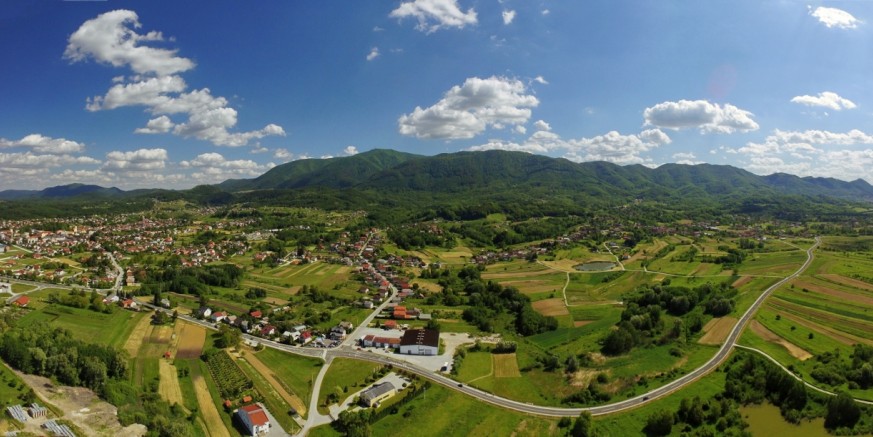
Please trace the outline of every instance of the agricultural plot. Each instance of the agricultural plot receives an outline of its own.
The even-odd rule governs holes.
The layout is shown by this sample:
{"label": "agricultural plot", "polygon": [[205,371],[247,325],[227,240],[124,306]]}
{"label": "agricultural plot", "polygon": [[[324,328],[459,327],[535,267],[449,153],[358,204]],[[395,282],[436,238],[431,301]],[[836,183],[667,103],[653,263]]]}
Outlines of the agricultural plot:
{"label": "agricultural plot", "polygon": [[549,293],[554,292],[559,294],[563,288],[566,281],[566,273],[554,273],[545,275],[537,275],[533,277],[522,277],[503,279],[494,278],[494,280],[503,286],[516,288],[521,292],[525,294]]}
{"label": "agricultural plot", "polygon": [[812,354],[800,347],[786,340],[773,332],[756,320],[751,320],[749,328],[751,331],[762,339],[768,342],[780,345],[794,358],[803,361],[812,357]]}
{"label": "agricultural plot", "polygon": [[210,437],[230,437],[230,433],[215,403],[207,382],[203,374],[201,374],[201,366],[197,365],[191,367],[191,376],[195,394],[199,407],[200,414],[206,426],[206,430]]}
{"label": "agricultural plot", "polygon": [[319,360],[281,352],[270,348],[266,348],[255,354],[258,360],[268,369],[270,374],[279,382],[284,390],[303,400],[304,409],[298,409],[298,413],[304,416],[308,407],[312,389],[312,384],[323,363]]}
{"label": "agricultural plot", "polygon": [[592,303],[619,302],[623,294],[633,290],[642,285],[655,283],[658,279],[658,275],[637,271],[618,272],[576,273],[570,274],[570,280],[567,285],[566,296],[570,306],[582,305]]}
{"label": "agricultural plot", "polygon": [[160,359],[158,363],[159,365],[159,375],[160,379],[159,386],[159,394],[171,404],[175,403],[184,406],[185,402],[179,382],[177,368],[164,359]]}
{"label": "agricultural plot", "polygon": [[753,254],[746,259],[739,268],[741,273],[747,275],[760,275],[786,277],[798,269],[807,259],[805,251],[797,250],[786,252],[760,253]]}
{"label": "agricultural plot", "polygon": [[218,386],[219,391],[223,399],[234,399],[238,397],[243,393],[253,388],[252,382],[248,377],[237,365],[229,355],[223,351],[215,351],[209,354],[206,363],[212,377]]}
{"label": "agricultural plot", "polygon": [[176,359],[186,359],[199,358],[202,354],[206,337],[206,330],[201,326],[183,322],[177,322],[174,332],[176,337],[175,352],[173,355]]}
{"label": "agricultural plot", "polygon": [[708,345],[719,345],[723,343],[738,320],[734,317],[724,317],[711,319],[703,328],[704,335],[698,340],[698,343]]}
{"label": "agricultural plot", "polygon": [[32,311],[20,319],[19,323],[25,326],[36,323],[48,323],[70,330],[75,338],[85,341],[121,347],[129,336],[132,331],[142,317],[147,317],[146,313],[128,311],[117,309],[109,314],[100,313],[91,310],[68,307],[55,304],[50,304],[39,310]]}
{"label": "agricultural plot", "polygon": [[536,301],[532,303],[532,308],[543,315],[550,316],[562,316],[570,314],[562,298],[553,298],[551,299],[547,299]]}
{"label": "agricultural plot", "polygon": [[513,354],[492,354],[494,374],[494,378],[504,378],[521,377],[521,374],[518,365],[516,354],[512,353]]}

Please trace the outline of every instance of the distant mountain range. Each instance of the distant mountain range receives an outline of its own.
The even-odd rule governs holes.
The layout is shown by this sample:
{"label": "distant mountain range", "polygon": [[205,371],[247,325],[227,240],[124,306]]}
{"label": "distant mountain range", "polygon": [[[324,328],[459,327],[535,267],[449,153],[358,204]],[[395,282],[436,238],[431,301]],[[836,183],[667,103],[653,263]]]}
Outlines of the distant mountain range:
{"label": "distant mountain range", "polygon": [[873,201],[873,186],[862,180],[847,182],[831,178],[801,177],[782,173],[760,176],[732,166],[705,164],[694,165],[666,164],[654,169],[639,165],[622,166],[605,162],[576,163],[560,158],[506,151],[464,152],[424,156],[383,149],[373,150],[348,157],[300,160],[280,165],[253,179],[233,179],[214,185],[175,192],[168,190],[143,190],[125,191],[93,185],[73,184],[48,188],[38,191],[9,190],[0,192],[1,200],[128,197],[147,195],[210,201],[220,198],[222,202],[244,201],[248,198],[268,198],[272,191],[308,193],[312,202],[317,202],[319,193],[359,193],[371,203],[390,198],[393,203],[405,198],[426,197],[458,197],[469,200],[511,198],[518,200],[520,193],[537,200],[558,196],[576,203],[585,199],[648,199],[662,201],[696,199],[715,199],[790,195],[833,198],[867,202]]}
{"label": "distant mountain range", "polygon": [[77,183],[46,188],[42,190],[10,190],[0,191],[0,200],[48,199],[67,198],[79,196],[97,196],[106,197],[119,196],[125,194],[125,192],[115,187],[107,188],[96,185],[88,185]]}

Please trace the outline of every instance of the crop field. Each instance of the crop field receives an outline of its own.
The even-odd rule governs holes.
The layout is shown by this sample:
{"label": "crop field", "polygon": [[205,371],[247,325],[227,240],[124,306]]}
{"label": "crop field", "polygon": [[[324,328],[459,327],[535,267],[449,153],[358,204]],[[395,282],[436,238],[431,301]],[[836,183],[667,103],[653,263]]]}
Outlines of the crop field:
{"label": "crop field", "polygon": [[488,280],[493,280],[513,278],[523,278],[556,273],[554,270],[541,263],[534,263],[517,260],[509,262],[492,264],[486,267],[486,269],[482,274],[482,278]]}
{"label": "crop field", "polygon": [[186,405],[179,382],[178,375],[176,368],[165,359],[161,359],[158,361],[159,367],[159,375],[160,379],[159,386],[159,394],[171,404],[176,403],[182,406]]}
{"label": "crop field", "polygon": [[697,341],[701,344],[712,345],[719,345],[723,343],[736,323],[738,319],[726,316],[719,318],[713,318],[704,326],[703,330],[705,334]]}
{"label": "crop field", "polygon": [[175,327],[175,333],[177,341],[176,350],[174,357],[177,359],[184,359],[199,358],[203,351],[204,344],[206,339],[206,330],[201,326],[183,322],[178,322]]}
{"label": "crop field", "polygon": [[497,378],[502,378],[521,377],[516,356],[516,353],[510,354],[492,354],[494,377]]}
{"label": "crop field", "polygon": [[[238,366],[248,377],[253,384],[255,389],[262,397],[267,409],[272,412],[282,428],[290,432],[294,432],[299,428],[295,421],[287,414],[293,406],[302,406],[300,399],[286,392],[269,374],[260,373],[262,369],[256,369],[251,363],[248,358],[236,358],[235,361]],[[234,358],[238,355],[234,353]]]}
{"label": "crop field", "polygon": [[547,293],[551,292],[560,293],[566,281],[566,275],[562,273],[547,275],[539,275],[534,278],[529,278],[495,279],[495,281],[506,287],[512,287],[516,288],[521,292],[526,294],[543,293]]}
{"label": "crop field", "polygon": [[746,259],[741,266],[740,270],[742,274],[751,275],[765,275],[785,277],[797,270],[807,259],[805,251],[795,250],[795,251],[767,253],[756,253]]}
{"label": "crop field", "polygon": [[539,300],[532,303],[533,309],[542,314],[548,316],[562,316],[570,314],[562,298],[553,298],[551,299]]}
{"label": "crop field", "polygon": [[151,329],[151,320],[147,317],[142,317],[134,326],[123,347],[123,349],[127,351],[129,356],[136,356],[147,334]]}
{"label": "crop field", "polygon": [[751,331],[762,339],[768,342],[780,345],[793,357],[801,361],[807,360],[812,357],[812,354],[796,345],[788,341],[771,331],[756,320],[751,320],[749,327]]}
{"label": "crop field", "polygon": [[633,290],[642,285],[656,283],[659,275],[636,271],[628,271],[622,272],[577,273],[570,274],[570,281],[567,286],[566,293],[568,303],[572,306],[594,303],[615,302],[620,301],[623,294]]}
{"label": "crop field", "polygon": [[201,365],[191,366],[191,376],[195,394],[199,406],[199,410],[205,424],[209,437],[230,437],[230,433],[217,407],[201,369]]}
{"label": "crop field", "polygon": [[91,310],[68,307],[55,304],[50,304],[39,310],[31,311],[18,322],[24,326],[36,323],[49,323],[70,330],[75,338],[85,341],[121,347],[129,336],[141,317],[148,317],[145,313],[134,312],[117,309],[110,314],[99,313]]}

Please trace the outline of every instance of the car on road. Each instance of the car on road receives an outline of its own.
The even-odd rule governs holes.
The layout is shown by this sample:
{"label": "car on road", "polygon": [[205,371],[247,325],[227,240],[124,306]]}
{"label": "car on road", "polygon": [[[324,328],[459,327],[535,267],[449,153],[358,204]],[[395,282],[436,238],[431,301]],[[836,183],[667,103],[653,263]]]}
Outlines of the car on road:
{"label": "car on road", "polygon": [[458,383],[458,387],[463,387],[463,384],[462,383]]}

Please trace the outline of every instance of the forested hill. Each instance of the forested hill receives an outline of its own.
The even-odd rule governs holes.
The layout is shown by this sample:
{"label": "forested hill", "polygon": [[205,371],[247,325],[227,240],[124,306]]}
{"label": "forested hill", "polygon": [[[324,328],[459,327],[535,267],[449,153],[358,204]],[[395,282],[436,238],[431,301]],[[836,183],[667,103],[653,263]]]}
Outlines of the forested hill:
{"label": "forested hill", "polygon": [[221,190],[231,192],[272,189],[309,188],[355,189],[366,191],[453,193],[488,191],[499,195],[502,190],[529,190],[559,194],[569,191],[582,192],[592,196],[641,197],[659,198],[696,196],[793,195],[834,197],[859,201],[873,201],[873,186],[862,180],[847,182],[829,178],[799,177],[780,173],[767,176],[759,176],[735,167],[720,165],[702,164],[696,165],[666,164],[654,169],[639,165],[621,166],[605,162],[574,163],[565,159],[508,151],[461,152],[428,156],[414,155],[391,150],[375,149],[355,156],[320,160],[300,160],[277,166],[258,178],[247,180],[230,180],[216,186]]}

